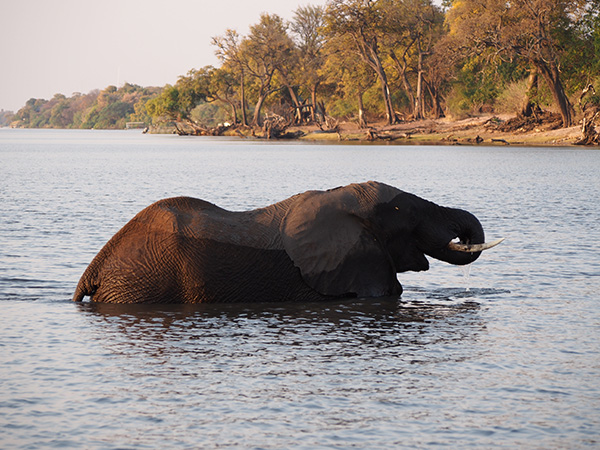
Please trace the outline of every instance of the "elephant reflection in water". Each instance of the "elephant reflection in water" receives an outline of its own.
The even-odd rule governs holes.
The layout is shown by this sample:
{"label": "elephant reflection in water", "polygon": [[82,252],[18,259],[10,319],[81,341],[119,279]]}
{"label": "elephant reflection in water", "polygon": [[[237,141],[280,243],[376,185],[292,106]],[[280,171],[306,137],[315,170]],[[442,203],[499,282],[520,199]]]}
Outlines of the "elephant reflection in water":
{"label": "elephant reflection in water", "polygon": [[[288,303],[172,304],[128,304],[81,302],[78,307],[101,343],[114,352],[130,357],[133,365],[156,365],[157,361],[164,361],[167,366],[188,370],[189,357],[193,359],[195,365],[204,361],[211,362],[253,356],[264,362],[263,358],[279,360],[266,354],[281,355],[281,348],[287,348],[286,358],[296,361],[316,356],[320,359],[329,354],[334,359],[342,354],[374,357],[380,350],[388,357],[395,355],[401,360],[415,362],[416,350],[455,344],[467,348],[487,326],[479,313],[480,305],[474,302],[404,302],[392,297],[377,299],[342,299],[330,302]],[[439,353],[426,351],[418,361],[427,361]],[[180,365],[172,362],[179,358],[187,360]],[[139,358],[140,353],[153,359]]]}
{"label": "elephant reflection in water", "polygon": [[104,246],[82,275],[73,297],[76,302],[89,295],[94,302],[123,303],[199,303],[273,301],[315,301],[338,297],[375,297],[398,296],[403,292],[396,273],[428,270],[429,264],[426,255],[452,264],[465,265],[475,261],[482,251],[499,243],[484,244],[484,230],[475,216],[464,210],[443,207],[379,182],[366,182],[323,191],[308,191],[267,207],[245,212],[231,212],[205,201],[187,197],[172,198],[159,201],[141,211]]}

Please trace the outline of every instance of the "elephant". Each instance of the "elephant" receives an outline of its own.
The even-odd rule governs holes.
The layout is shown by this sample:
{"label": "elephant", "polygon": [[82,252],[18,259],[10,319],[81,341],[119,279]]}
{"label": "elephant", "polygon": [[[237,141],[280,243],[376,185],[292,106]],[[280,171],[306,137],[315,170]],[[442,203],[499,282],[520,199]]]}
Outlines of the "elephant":
{"label": "elephant", "polygon": [[322,191],[308,191],[263,208],[240,212],[228,211],[206,201],[189,197],[177,197],[160,200],[141,211],[107,242],[81,276],[73,296],[73,301],[81,301],[88,295],[93,302],[124,303],[205,303],[267,301],[315,301],[344,297],[379,297],[400,296],[403,292],[396,273],[428,270],[429,263],[426,255],[456,265],[471,264],[484,251],[500,242],[484,243],[484,231],[478,219],[468,211],[444,207],[380,182],[370,181]]}

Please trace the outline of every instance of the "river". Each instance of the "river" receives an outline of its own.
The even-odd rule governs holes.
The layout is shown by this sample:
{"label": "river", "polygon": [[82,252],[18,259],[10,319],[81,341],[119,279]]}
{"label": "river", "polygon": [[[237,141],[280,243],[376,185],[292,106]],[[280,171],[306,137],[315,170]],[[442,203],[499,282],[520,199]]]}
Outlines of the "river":
{"label": "river", "polygon": [[[591,149],[510,147],[351,145],[147,135],[134,131],[0,130],[0,448],[13,449],[166,449],[219,448],[283,449],[496,448],[559,449],[599,448],[600,440],[600,151]],[[78,304],[69,301],[80,275],[104,243],[142,208],[161,198],[182,195],[198,197],[235,211],[261,207],[310,189],[322,189],[376,179],[443,205],[468,209],[480,219],[490,240],[505,236],[505,243],[487,252],[466,271],[434,260],[428,272],[399,274],[405,291],[400,299],[358,299],[309,304],[198,305],[192,306],[121,306]]]}

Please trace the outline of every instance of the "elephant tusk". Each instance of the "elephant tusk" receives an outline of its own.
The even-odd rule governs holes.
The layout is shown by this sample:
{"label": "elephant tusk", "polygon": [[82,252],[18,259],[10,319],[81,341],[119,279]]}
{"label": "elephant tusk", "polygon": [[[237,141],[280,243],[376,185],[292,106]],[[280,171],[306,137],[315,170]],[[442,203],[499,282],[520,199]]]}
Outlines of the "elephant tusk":
{"label": "elephant tusk", "polygon": [[447,246],[449,250],[460,252],[464,252],[471,253],[480,252],[485,250],[490,249],[496,246],[505,240],[505,238],[502,238],[488,243],[476,244],[466,244],[458,243],[451,241]]}

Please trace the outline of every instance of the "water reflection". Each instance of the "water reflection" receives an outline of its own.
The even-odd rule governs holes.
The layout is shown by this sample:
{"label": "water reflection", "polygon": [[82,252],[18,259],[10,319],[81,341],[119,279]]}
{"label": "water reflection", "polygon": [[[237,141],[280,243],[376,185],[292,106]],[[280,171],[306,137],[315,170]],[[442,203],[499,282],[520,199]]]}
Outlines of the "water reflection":
{"label": "water reflection", "polygon": [[[2,398],[0,402],[0,447],[19,449],[61,447],[98,449],[137,448],[429,448],[435,445],[450,448],[575,448],[590,447],[599,442],[598,290],[600,242],[598,195],[599,152],[574,149],[376,146],[365,147],[244,143],[94,131],[1,130],[12,137],[0,139],[0,197],[2,201],[0,267]],[[478,259],[469,280],[460,280],[460,270],[434,261],[428,273],[405,273],[399,277],[406,290],[400,300],[348,301],[308,305],[129,306],[76,305],[68,301],[82,272],[106,241],[140,210],[160,198],[188,194],[234,210],[261,207],[310,189],[324,189],[370,179],[379,180],[447,206],[462,207],[477,215],[490,235],[510,238],[506,244]]]}
{"label": "water reflection", "polygon": [[449,303],[433,302],[407,302],[394,298],[350,300],[305,304],[179,305],[119,305],[86,303],[78,305],[93,328],[97,338],[117,352],[134,351],[155,356],[169,354],[192,355],[196,358],[233,358],[262,356],[264,363],[277,354],[292,358],[319,354],[319,358],[356,357],[362,359],[386,358],[393,356],[402,358],[418,349],[431,345],[468,345],[486,326],[478,314],[481,305],[470,300]]}

